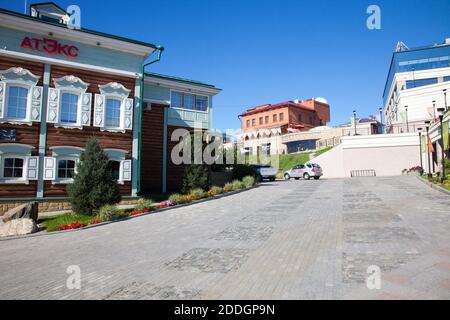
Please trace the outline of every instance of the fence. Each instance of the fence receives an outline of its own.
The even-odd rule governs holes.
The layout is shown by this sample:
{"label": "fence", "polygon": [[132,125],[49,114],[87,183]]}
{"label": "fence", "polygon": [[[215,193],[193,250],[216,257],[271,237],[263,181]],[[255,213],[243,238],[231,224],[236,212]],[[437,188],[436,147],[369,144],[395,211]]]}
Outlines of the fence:
{"label": "fence", "polygon": [[376,173],[375,170],[371,169],[367,169],[369,170],[352,170],[350,174],[352,178],[355,177],[376,177]]}

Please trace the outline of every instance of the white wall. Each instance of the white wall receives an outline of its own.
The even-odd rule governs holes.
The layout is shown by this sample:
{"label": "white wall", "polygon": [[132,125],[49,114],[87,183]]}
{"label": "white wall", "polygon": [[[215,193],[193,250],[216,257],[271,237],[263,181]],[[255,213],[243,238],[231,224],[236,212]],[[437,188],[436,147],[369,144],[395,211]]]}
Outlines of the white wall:
{"label": "white wall", "polygon": [[310,160],[310,162],[318,163],[323,169],[324,178],[329,178],[350,177],[351,170],[375,170],[377,176],[392,176],[401,175],[403,169],[409,169],[420,164],[419,135],[414,133],[408,133],[404,134],[396,134],[342,137],[342,144],[316,158]]}

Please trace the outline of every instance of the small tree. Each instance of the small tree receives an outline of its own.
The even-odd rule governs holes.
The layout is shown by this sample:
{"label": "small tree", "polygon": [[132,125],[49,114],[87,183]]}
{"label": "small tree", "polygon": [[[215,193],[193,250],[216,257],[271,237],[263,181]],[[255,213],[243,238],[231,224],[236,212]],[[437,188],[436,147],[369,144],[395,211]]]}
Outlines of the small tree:
{"label": "small tree", "polygon": [[196,164],[192,164],[186,166],[183,178],[182,187],[182,193],[188,193],[194,189],[200,188],[204,190],[208,188],[209,184],[209,170],[207,165]]}
{"label": "small tree", "polygon": [[74,212],[80,214],[94,215],[101,207],[107,204],[117,204],[121,199],[119,189],[117,183],[113,177],[111,167],[106,154],[101,147],[97,139],[93,137],[87,143],[85,151],[81,153],[80,159],[74,179],[73,184],[68,185],[67,189],[71,205]]}

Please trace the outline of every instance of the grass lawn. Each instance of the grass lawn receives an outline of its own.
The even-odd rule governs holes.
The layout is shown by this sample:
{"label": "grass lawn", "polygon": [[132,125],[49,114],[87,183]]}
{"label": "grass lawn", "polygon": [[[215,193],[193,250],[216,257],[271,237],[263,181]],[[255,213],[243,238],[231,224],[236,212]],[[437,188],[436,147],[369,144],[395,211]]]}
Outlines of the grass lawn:
{"label": "grass lawn", "polygon": [[334,147],[327,147],[325,148],[324,148],[320,150],[319,150],[316,152],[315,153],[314,157],[317,157],[322,154],[332,149]]}
{"label": "grass lawn", "polygon": [[[42,224],[46,231],[50,232],[54,231],[58,231],[58,227],[68,224],[78,223],[87,225],[98,219],[96,216],[81,215],[77,215],[72,213],[65,213],[61,214],[52,216],[46,216],[38,218],[38,224]],[[125,217],[129,215],[129,213],[134,209],[125,209],[121,210],[118,210],[122,213],[117,218]]]}
{"label": "grass lawn", "polygon": [[283,171],[283,172],[299,164],[303,164],[310,160],[310,153],[300,153],[298,154],[288,154],[280,155],[279,162],[279,170]]}

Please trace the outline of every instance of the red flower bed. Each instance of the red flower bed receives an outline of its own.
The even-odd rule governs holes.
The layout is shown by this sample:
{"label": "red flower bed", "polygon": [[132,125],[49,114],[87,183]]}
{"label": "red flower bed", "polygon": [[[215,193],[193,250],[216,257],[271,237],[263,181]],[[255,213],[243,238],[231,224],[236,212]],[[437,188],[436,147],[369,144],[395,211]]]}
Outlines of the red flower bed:
{"label": "red flower bed", "polygon": [[98,219],[92,221],[88,224],[91,225],[98,224],[104,222],[102,220]]}
{"label": "red flower bed", "polygon": [[87,226],[86,224],[82,224],[77,222],[71,224],[67,224],[62,226],[57,227],[58,230],[65,230],[76,229],[81,228]]}
{"label": "red flower bed", "polygon": [[133,211],[128,215],[133,216],[138,215],[143,213],[147,213],[151,211],[148,209],[143,209],[141,210],[137,210]]}

